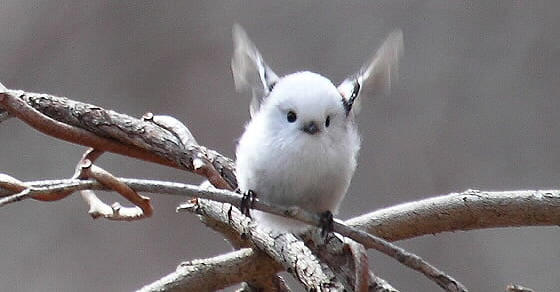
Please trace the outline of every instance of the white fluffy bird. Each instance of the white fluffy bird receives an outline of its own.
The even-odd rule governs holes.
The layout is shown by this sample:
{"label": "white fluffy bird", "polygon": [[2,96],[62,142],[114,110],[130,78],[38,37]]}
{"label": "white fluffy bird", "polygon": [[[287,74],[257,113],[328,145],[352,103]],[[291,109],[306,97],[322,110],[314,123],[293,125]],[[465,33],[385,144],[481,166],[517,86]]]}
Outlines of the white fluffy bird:
{"label": "white fluffy bird", "polygon": [[[355,121],[355,117],[359,110],[360,95],[366,91],[370,93],[387,92],[390,87],[391,77],[395,75],[399,58],[403,50],[403,37],[400,29],[391,33],[370,61],[358,72],[345,80],[337,87],[328,79],[318,74],[305,71],[279,77],[271,70],[245,32],[238,24],[233,26],[234,54],[232,60],[232,70],[237,90],[250,89],[253,94],[250,110],[251,118],[238,144],[236,152],[236,164],[238,186],[241,192],[253,191],[259,199],[279,207],[299,207],[310,212],[321,213],[336,212],[349,187],[357,162],[360,140]],[[301,232],[308,226],[301,222],[254,210],[253,215],[258,225],[263,225],[279,232]]]}

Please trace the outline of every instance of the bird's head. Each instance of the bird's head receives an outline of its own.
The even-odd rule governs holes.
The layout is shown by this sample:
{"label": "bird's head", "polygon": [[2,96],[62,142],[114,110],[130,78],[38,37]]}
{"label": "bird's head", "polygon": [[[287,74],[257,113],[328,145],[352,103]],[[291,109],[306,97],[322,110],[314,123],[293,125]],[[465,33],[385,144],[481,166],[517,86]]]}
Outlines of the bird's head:
{"label": "bird's head", "polygon": [[330,80],[318,74],[306,71],[288,75],[279,79],[274,85],[259,111],[259,115],[265,115],[271,130],[280,134],[294,134],[298,137],[302,136],[317,139],[323,136],[334,138],[345,129],[348,120],[342,96]]}

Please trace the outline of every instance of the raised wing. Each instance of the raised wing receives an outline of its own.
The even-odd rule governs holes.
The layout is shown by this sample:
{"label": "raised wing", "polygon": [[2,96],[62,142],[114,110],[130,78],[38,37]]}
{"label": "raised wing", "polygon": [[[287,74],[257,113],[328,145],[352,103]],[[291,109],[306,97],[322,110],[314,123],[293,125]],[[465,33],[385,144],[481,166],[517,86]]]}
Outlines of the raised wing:
{"label": "raised wing", "polygon": [[250,113],[252,117],[258,110],[263,100],[270,92],[278,79],[278,77],[264,61],[261,55],[242,27],[238,24],[233,25],[233,33],[234,51],[231,64],[235,85],[237,90],[250,90],[253,95],[250,107]]}
{"label": "raised wing", "polygon": [[360,109],[360,99],[358,99],[361,93],[366,92],[369,94],[389,93],[391,86],[391,81],[396,78],[398,71],[398,65],[399,59],[402,55],[404,50],[403,39],[403,32],[399,29],[390,33],[381,46],[373,56],[359,71],[342,82],[338,88],[344,99],[344,104],[348,115],[352,109],[356,115]]}

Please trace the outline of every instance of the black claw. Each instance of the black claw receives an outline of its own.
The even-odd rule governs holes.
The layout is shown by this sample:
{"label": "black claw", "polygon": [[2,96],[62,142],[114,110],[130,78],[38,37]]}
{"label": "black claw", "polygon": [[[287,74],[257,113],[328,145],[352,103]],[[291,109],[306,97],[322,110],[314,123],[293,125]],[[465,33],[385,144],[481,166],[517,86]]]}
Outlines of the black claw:
{"label": "black claw", "polygon": [[251,218],[250,213],[250,209],[254,208],[254,206],[256,198],[256,193],[251,190],[247,190],[243,195],[240,205],[240,211],[246,216],[250,218]]}
{"label": "black claw", "polygon": [[232,212],[233,208],[231,205],[227,213],[228,217],[228,222],[231,222],[232,220]]}
{"label": "black claw", "polygon": [[326,211],[320,214],[320,221],[319,226],[321,229],[321,235],[322,237],[326,237],[329,233],[333,231],[334,227],[333,226],[334,218],[333,220],[333,215],[331,211]]}

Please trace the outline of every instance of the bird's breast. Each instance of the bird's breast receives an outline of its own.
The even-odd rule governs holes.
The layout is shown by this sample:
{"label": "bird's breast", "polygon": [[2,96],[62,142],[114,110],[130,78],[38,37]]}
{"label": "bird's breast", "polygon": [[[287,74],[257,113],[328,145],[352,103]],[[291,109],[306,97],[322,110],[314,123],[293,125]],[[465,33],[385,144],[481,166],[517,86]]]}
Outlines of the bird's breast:
{"label": "bird's breast", "polygon": [[254,168],[252,187],[259,197],[268,202],[285,206],[299,206],[310,211],[322,212],[328,210],[335,211],[347,189],[354,170],[355,161],[354,154],[349,151],[343,151],[327,147],[321,147],[309,142],[298,147],[267,147],[267,151],[261,155],[269,157],[265,159],[258,159],[258,164]]}

